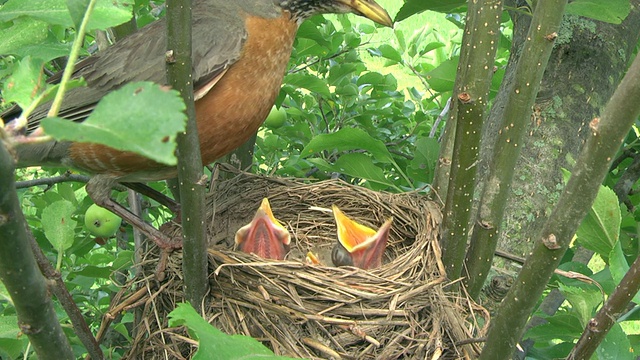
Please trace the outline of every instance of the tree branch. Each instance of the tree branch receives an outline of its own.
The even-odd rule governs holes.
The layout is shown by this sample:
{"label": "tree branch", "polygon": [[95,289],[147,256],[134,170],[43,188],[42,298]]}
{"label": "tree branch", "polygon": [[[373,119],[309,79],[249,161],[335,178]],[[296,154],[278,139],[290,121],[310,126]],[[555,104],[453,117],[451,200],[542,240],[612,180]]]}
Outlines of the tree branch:
{"label": "tree branch", "polygon": [[4,174],[0,178],[0,239],[0,278],[5,285],[13,301],[22,333],[27,335],[37,354],[39,359],[74,359],[74,355],[58,321],[52,302],[48,295],[45,280],[38,268],[29,245],[26,221],[22,212],[15,188],[13,159],[4,145],[4,141],[0,138],[0,173]]}
{"label": "tree branch", "polygon": [[87,183],[91,177],[85,175],[77,174],[73,174],[69,172],[66,172],[62,175],[45,178],[36,178],[31,180],[21,181],[16,182],[16,189],[20,189],[38,186],[45,185],[49,188],[56,184],[66,182],[78,182]]}
{"label": "tree branch", "polygon": [[450,172],[441,234],[442,257],[449,279],[460,278],[466,248],[471,206],[473,199],[482,126],[486,111],[499,35],[500,19],[502,12],[503,0],[468,1],[467,21],[463,38],[463,47],[460,58],[452,103],[453,107],[451,121],[456,122],[455,136],[452,160]]}
{"label": "tree branch", "polygon": [[185,279],[185,296],[195,309],[200,309],[204,297],[208,290],[207,271],[206,233],[204,225],[205,209],[204,203],[205,191],[200,145],[195,116],[195,110],[193,94],[192,63],[192,40],[191,0],[167,0],[167,74],[168,82],[172,87],[180,92],[185,103],[188,120],[185,133],[179,134],[177,138],[178,148],[178,175],[180,186],[180,198],[182,202],[183,248],[183,271]]}
{"label": "tree branch", "polygon": [[[568,357],[567,360],[590,359],[615,322],[618,317],[625,312],[626,307],[640,289],[640,257],[636,259],[629,270],[607,300],[604,305],[592,319],[590,319],[583,333]],[[640,80],[640,75],[637,79]]]}
{"label": "tree branch", "polygon": [[90,330],[81,312],[74,301],[59,273],[51,264],[31,233],[27,233],[30,246],[41,273],[49,280],[49,288],[56,297],[67,314],[72,324],[75,333],[86,348],[89,355],[92,359],[97,360],[105,359],[103,353],[99,345]]}
{"label": "tree branch", "polygon": [[522,335],[527,320],[544,290],[548,281],[559,264],[570,243],[580,223],[589,210],[598,192],[599,188],[620,145],[640,113],[640,103],[634,100],[640,98],[640,57],[636,57],[632,65],[606,106],[600,118],[593,119],[589,125],[590,135],[578,159],[572,175],[557,204],[538,237],[534,247],[515,283],[499,310],[498,315],[494,318],[488,334],[488,340],[479,359],[508,359],[514,350],[516,343]]}
{"label": "tree branch", "polygon": [[541,0],[535,9],[522,54],[515,70],[513,86],[508,92],[508,99],[503,114],[499,132],[489,166],[489,173],[480,198],[477,216],[465,262],[469,275],[464,282],[469,293],[474,299],[479,295],[492,263],[491,260],[496,249],[505,209],[522,143],[522,139],[529,126],[531,113],[547,63],[551,54],[567,1],[563,0]]}

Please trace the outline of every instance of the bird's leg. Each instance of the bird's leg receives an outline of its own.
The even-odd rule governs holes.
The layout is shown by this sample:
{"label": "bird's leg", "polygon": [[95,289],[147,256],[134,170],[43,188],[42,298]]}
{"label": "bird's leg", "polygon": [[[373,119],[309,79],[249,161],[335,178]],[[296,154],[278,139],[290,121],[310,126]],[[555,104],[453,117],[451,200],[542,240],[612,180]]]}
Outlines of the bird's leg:
{"label": "bird's leg", "polygon": [[154,227],[147,223],[111,198],[110,195],[111,189],[117,182],[116,178],[108,175],[96,175],[90,179],[86,186],[87,193],[96,204],[111,211],[133,226],[137,228],[143,233],[157,244],[162,250],[171,250],[183,247],[180,241],[174,241]]}

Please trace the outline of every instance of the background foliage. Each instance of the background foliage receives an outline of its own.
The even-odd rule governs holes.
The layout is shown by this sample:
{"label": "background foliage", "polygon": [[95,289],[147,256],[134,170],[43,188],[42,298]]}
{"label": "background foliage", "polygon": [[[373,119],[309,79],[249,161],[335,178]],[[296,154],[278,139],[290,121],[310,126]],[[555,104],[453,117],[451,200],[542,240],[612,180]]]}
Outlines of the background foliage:
{"label": "background foliage", "polygon": [[[253,172],[272,175],[316,179],[336,177],[373,189],[395,192],[416,190],[428,193],[440,151],[440,139],[447,116],[444,111],[456,78],[466,1],[407,1],[404,5],[388,0],[379,2],[403,21],[394,29],[378,29],[369,22],[352,16],[316,17],[304,23],[300,28],[289,68],[277,104],[287,114],[284,123],[272,123],[258,131]],[[529,330],[526,336],[536,343],[528,356],[542,358],[566,357],[588,322],[620,281],[638,254],[639,193],[635,183],[625,198],[611,190],[636,162],[640,146],[637,123],[627,137],[590,213],[584,221],[560,270],[585,275],[569,277],[558,274],[548,283],[548,290],[558,289],[566,300],[559,311],[551,315],[538,312],[547,322]],[[65,182],[50,186],[42,185],[18,190],[24,213],[38,243],[58,270],[94,333],[109,305],[110,295],[135,274],[131,228],[122,226],[115,239],[94,238],[84,227],[84,213],[91,203],[81,183]],[[43,65],[48,74],[61,71],[75,34],[72,26],[79,23],[77,16],[69,15],[65,1],[29,1],[11,0],[0,7],[0,55],[0,71],[4,107],[14,100],[25,108],[36,98],[30,90],[40,82],[39,69]],[[638,305],[631,304],[598,351],[597,358],[631,358],[640,340]],[[19,331],[15,309],[6,291],[2,291],[0,308],[0,357],[10,359],[31,356],[28,341]],[[101,35],[96,31],[125,23],[131,10],[123,1],[98,1],[82,54],[86,55],[97,51]],[[577,0],[571,3],[566,12],[618,24],[629,10],[629,1],[594,2]],[[102,346],[108,358],[117,358],[125,353],[134,317],[128,312],[118,320]],[[498,93],[509,57],[513,24],[505,13],[502,19],[502,30],[491,91],[491,99]],[[137,0],[132,6],[139,28],[163,15],[163,3]],[[67,315],[56,302],[56,312],[78,358],[87,352],[70,327]],[[18,180],[63,175],[67,169],[31,168],[18,171]],[[155,202],[145,203],[146,218],[158,227],[171,216]],[[580,246],[596,254],[587,265],[570,261],[572,254]],[[165,183],[154,183],[153,187],[168,194]],[[126,202],[126,193],[115,193],[119,201]],[[59,225],[61,216],[68,219],[62,229]],[[427,8],[442,12],[425,12],[411,16]],[[27,84],[16,89],[13,84]]]}

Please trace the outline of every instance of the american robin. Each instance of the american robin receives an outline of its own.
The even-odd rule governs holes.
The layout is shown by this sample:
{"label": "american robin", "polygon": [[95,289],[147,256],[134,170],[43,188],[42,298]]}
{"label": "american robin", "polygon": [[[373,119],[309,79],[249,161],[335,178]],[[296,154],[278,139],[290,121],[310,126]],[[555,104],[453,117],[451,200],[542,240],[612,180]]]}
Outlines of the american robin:
{"label": "american robin", "polygon": [[288,231],[273,215],[268,199],[264,198],[252,221],[238,230],[235,236],[235,242],[239,249],[247,253],[253,253],[263,258],[270,259],[282,260],[288,251],[290,242],[290,235]]}
{"label": "american robin", "polygon": [[388,219],[377,231],[358,223],[346,216],[338,207],[334,205],[333,212],[337,228],[338,242],[334,247],[331,254],[332,262],[337,266],[353,266],[364,269],[370,269],[378,267],[382,264],[382,259],[386,247],[393,218]]}
{"label": "american robin", "polygon": [[[356,13],[383,25],[392,26],[392,21],[387,12],[372,0],[200,0],[193,3],[193,76],[196,116],[203,162],[208,164],[238,147],[254,134],[269,112],[278,94],[290,55],[295,35],[300,23],[312,15],[327,13]],[[96,203],[118,213],[125,220],[140,228],[153,239],[168,239],[158,231],[141,221],[110,199],[110,188],[117,182],[139,182],[159,180],[176,177],[176,168],[157,163],[137,154],[119,151],[99,144],[60,142],[45,143],[27,143],[15,145],[18,167],[49,164],[66,166],[86,171],[94,175],[87,185],[87,191]],[[158,20],[107,49],[80,62],[76,68],[74,77],[84,77],[88,86],[69,90],[58,116],[81,122],[95,107],[97,102],[108,93],[131,81],[151,81],[166,85],[165,68],[165,20]],[[38,127],[39,120],[46,116],[49,104],[35,110],[29,120],[30,132]],[[16,112],[2,115],[5,122],[16,116]]]}

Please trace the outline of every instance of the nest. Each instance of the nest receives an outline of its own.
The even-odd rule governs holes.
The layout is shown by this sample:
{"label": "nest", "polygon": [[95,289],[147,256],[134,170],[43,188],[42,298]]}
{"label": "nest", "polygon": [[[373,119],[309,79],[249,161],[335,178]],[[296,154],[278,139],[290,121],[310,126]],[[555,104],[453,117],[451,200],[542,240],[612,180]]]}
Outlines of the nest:
{"label": "nest", "polygon": [[[448,293],[437,238],[441,214],[438,206],[417,193],[391,194],[376,192],[335,180],[307,183],[243,174],[219,184],[207,200],[210,217],[209,238],[211,245],[209,256],[211,294],[204,307],[205,319],[226,333],[248,335],[260,340],[277,354],[312,359],[445,359],[476,358],[478,347],[470,339],[476,325],[471,323],[473,307],[471,302]],[[163,282],[154,278],[158,254],[152,251],[147,254],[142,273],[133,284],[128,285],[121,302],[114,301],[114,312],[136,306],[142,318],[127,358],[138,359],[190,358],[197,348],[183,329],[168,329],[167,316],[184,297],[181,264],[181,252],[174,252],[168,259]],[[394,220],[384,262],[380,268],[366,271],[349,267],[337,268],[325,261],[326,266],[306,264],[303,259],[308,250],[319,254],[322,261],[336,241],[336,227],[330,209],[335,203],[350,217],[375,229],[391,216]],[[268,197],[275,215],[292,233],[291,250],[285,261],[266,260],[234,250],[232,245],[235,231],[249,222],[264,197]]]}

